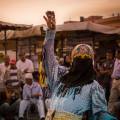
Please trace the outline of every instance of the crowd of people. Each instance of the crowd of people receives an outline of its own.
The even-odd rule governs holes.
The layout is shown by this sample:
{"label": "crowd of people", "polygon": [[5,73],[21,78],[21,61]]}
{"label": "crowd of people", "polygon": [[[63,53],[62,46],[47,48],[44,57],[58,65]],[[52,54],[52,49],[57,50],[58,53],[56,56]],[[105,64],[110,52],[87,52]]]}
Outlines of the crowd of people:
{"label": "crowd of people", "polygon": [[[39,78],[39,74],[35,74],[37,73],[35,69],[34,71],[34,66],[32,61],[31,60],[26,58],[24,52],[21,52],[19,55],[20,59],[16,62],[13,58],[11,61],[9,57],[7,54],[4,58],[4,62],[0,64],[0,103],[0,119],[11,120],[15,119],[18,115],[19,113],[19,117],[23,117],[24,113],[24,112],[29,104],[31,104],[28,102],[32,102],[36,104],[38,108],[39,114],[41,119],[44,119],[45,117],[44,107],[43,100],[43,94],[42,89],[38,82],[38,79],[36,78]],[[35,75],[38,76],[38,77],[34,77]]]}
{"label": "crowd of people", "polygon": [[[71,56],[67,55],[63,57],[57,58],[54,53],[54,46],[55,30],[56,26],[55,21],[55,15],[53,11],[48,11],[44,17],[48,27],[48,29],[46,32],[45,40],[43,45],[42,62],[40,62],[40,69],[35,67],[34,62],[26,57],[25,52],[20,52],[18,61],[11,59],[8,55],[4,56],[4,62],[0,64],[0,120],[25,120],[25,115],[26,111],[29,107],[33,105],[37,107],[38,114],[40,120],[115,120],[120,119],[120,49],[116,49],[115,56],[109,49],[106,53],[106,58],[97,60],[95,59],[94,54],[92,47],[86,44],[80,44],[75,47],[72,51]],[[41,79],[46,82],[46,85],[44,86],[40,83]]]}

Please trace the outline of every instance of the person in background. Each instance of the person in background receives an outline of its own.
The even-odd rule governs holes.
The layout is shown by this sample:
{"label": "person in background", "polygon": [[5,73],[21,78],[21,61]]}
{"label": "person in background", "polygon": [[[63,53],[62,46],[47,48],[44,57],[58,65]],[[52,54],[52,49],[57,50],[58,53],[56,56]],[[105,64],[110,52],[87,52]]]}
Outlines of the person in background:
{"label": "person in background", "polygon": [[8,120],[9,120],[7,116],[8,112],[9,104],[7,102],[6,92],[5,83],[4,84],[5,79],[3,78],[5,78],[5,74],[10,68],[10,63],[9,65],[10,59],[11,58],[7,55],[5,55],[3,59],[4,60],[0,65],[0,119],[3,120],[1,119],[5,120],[3,119]]}
{"label": "person in background", "polygon": [[0,64],[3,62],[4,58],[4,54],[2,53],[0,53]]}
{"label": "person in background", "polygon": [[59,64],[62,66],[64,66],[64,58],[62,56],[59,60]]}
{"label": "person in background", "polygon": [[10,59],[10,69],[7,71],[6,71],[4,79],[5,81],[4,80],[5,84],[6,88],[7,88],[15,93],[12,94],[15,94],[15,97],[20,98],[21,83],[21,82],[23,79],[22,72],[19,70],[18,69],[16,66],[16,60],[12,59],[11,61]]}
{"label": "person in background", "polygon": [[10,68],[10,63],[9,65],[10,59],[11,58],[7,55],[5,56],[4,57],[4,62],[0,64],[0,88],[1,90],[5,88],[4,83],[5,79],[4,81],[5,75],[5,74]]}
{"label": "person in background", "polygon": [[54,46],[55,32],[56,26],[55,15],[53,11],[47,11],[45,16],[44,17],[48,27],[45,38],[43,50],[43,60],[48,81],[49,85],[50,86],[52,91],[52,95],[50,104],[50,108],[47,113],[46,120],[81,120],[87,117],[92,120],[117,120],[109,114],[107,112],[107,105],[105,97],[104,91],[97,81],[94,78],[94,72],[95,72],[93,67],[94,59],[94,54],[93,50],[90,45],[84,44],[80,44],[75,47],[72,52],[71,58],[72,58],[71,64],[72,64],[69,70],[64,67],[59,65],[54,53]]}
{"label": "person in background", "polygon": [[102,83],[103,88],[104,88],[107,101],[109,100],[110,91],[111,85],[111,75],[113,70],[114,62],[112,51],[107,51],[106,54],[106,58],[101,62],[103,63],[101,63],[99,68],[102,68],[100,69],[99,69],[99,73],[101,80],[100,78],[100,82]]}
{"label": "person in background", "polygon": [[96,72],[96,78],[101,86],[103,86],[103,77],[100,72],[101,70],[102,72],[103,67],[102,69],[102,65],[104,60],[103,58],[100,58],[96,60],[95,63],[94,67]]}
{"label": "person in background", "polygon": [[39,83],[39,79],[40,75],[39,71],[37,71],[33,72],[32,76],[33,74],[33,79],[34,81]]}
{"label": "person in background", "polygon": [[70,61],[71,61],[70,56],[71,55],[66,55],[64,58],[64,66],[66,67],[70,67],[71,66]]}
{"label": "person in background", "polygon": [[19,120],[23,120],[24,118],[24,113],[28,105],[29,106],[31,103],[37,106],[40,119],[43,120],[44,120],[45,116],[44,108],[43,99],[42,100],[43,95],[42,90],[38,82],[33,82],[33,77],[31,73],[27,73],[25,76],[26,84],[24,85],[23,92],[23,99],[20,103],[19,114]]}
{"label": "person in background", "polygon": [[12,93],[14,92],[11,92],[11,90],[6,89],[4,93],[3,91],[0,95],[0,120],[18,120],[17,117],[18,119],[17,115],[18,116],[19,105],[20,99],[15,99],[15,98]]}
{"label": "person in background", "polygon": [[4,77],[5,91],[3,92],[2,93],[0,102],[1,101],[2,103],[0,107],[0,112],[2,115],[3,117],[4,115],[5,120],[14,120],[18,113],[17,113],[19,105],[20,99],[20,74],[18,71],[17,67],[16,66],[16,62],[15,60],[11,60],[10,63],[10,68],[7,70],[6,71],[4,75]]}
{"label": "person in background", "polygon": [[114,62],[114,67],[112,75],[113,82],[112,80],[112,86],[110,95],[108,107],[109,111],[110,112],[114,115],[116,115],[120,120],[120,49],[117,49],[116,52],[115,57],[116,55],[115,64]]}
{"label": "person in background", "polygon": [[24,80],[23,78],[23,83],[25,83],[25,78],[24,77],[26,73],[33,73],[34,71],[33,62],[29,59],[26,58],[25,53],[26,52],[20,52],[19,57],[21,58],[17,61],[16,65],[19,71],[20,70],[22,72],[23,76]]}
{"label": "person in background", "polygon": [[0,120],[9,120],[8,116],[7,118],[9,111],[8,112],[9,107],[9,103],[8,105],[6,94],[5,91],[1,91],[3,92],[0,92]]}
{"label": "person in background", "polygon": [[38,55],[36,51],[35,52],[31,59],[33,63],[34,69],[34,71],[38,71],[39,67]]}
{"label": "person in background", "polygon": [[9,63],[10,59],[8,55],[6,55],[5,57],[4,55],[3,61],[0,65],[0,119],[3,120],[1,119],[5,120],[4,119],[8,120],[6,117],[8,113],[9,104],[7,102],[6,94],[5,90],[4,77],[6,70],[7,72],[10,67],[10,64]]}
{"label": "person in background", "polygon": [[46,76],[42,62],[43,61],[40,61],[39,68],[39,82],[42,88],[46,87]]}
{"label": "person in background", "polygon": [[35,81],[39,82],[39,77],[40,75],[39,70],[39,66],[38,55],[36,51],[33,53],[35,53],[32,57],[31,59],[33,63],[34,68],[33,77]]}
{"label": "person in background", "polygon": [[8,109],[7,108],[8,112],[8,113],[6,117],[9,119],[7,120],[18,120],[18,116],[19,106],[20,100],[19,93],[15,91],[13,90],[15,89],[12,89],[8,87],[7,87],[5,91],[6,96],[6,100],[8,107],[7,105]]}

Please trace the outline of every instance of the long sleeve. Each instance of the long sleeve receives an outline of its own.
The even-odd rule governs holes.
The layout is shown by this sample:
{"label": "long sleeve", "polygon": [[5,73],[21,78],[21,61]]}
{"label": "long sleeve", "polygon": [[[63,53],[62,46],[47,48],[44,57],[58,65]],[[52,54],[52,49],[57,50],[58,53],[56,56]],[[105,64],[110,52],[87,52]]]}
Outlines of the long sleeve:
{"label": "long sleeve", "polygon": [[29,68],[28,72],[32,72],[30,73],[34,72],[34,66],[32,61],[29,61]]}
{"label": "long sleeve", "polygon": [[40,99],[43,98],[43,93],[40,85],[39,88],[39,94],[42,96],[39,97]]}
{"label": "long sleeve", "polygon": [[54,89],[57,84],[59,80],[59,76],[58,73],[60,74],[61,72],[61,74],[65,72],[65,69],[60,67],[59,66],[58,61],[57,61],[55,56],[54,53],[54,43],[55,35],[55,31],[51,30],[48,30],[46,33],[44,44],[43,49],[43,63],[47,77],[48,85],[49,85],[51,90]]}
{"label": "long sleeve", "polygon": [[93,119],[91,120],[118,120],[116,118],[111,115],[107,112],[107,103],[105,98],[105,94],[103,88],[99,85],[100,84],[95,81],[93,85],[91,90],[92,96],[92,109]]}
{"label": "long sleeve", "polygon": [[92,108],[93,114],[95,114],[102,111],[107,111],[107,103],[105,98],[105,94],[103,89],[99,84],[99,82],[98,84],[96,80],[93,85],[91,90],[92,94]]}

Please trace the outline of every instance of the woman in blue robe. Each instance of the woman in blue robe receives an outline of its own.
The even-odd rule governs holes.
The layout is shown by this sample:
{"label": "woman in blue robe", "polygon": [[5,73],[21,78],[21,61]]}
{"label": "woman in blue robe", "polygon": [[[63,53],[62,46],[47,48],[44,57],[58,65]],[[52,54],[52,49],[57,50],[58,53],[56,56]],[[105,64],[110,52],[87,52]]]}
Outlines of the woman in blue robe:
{"label": "woman in blue robe", "polygon": [[94,78],[94,74],[95,74],[93,66],[94,62],[94,54],[93,50],[89,45],[85,44],[80,44],[75,47],[72,52],[71,58],[72,58],[71,66],[69,69],[65,67],[59,65],[54,53],[54,48],[55,30],[56,26],[55,21],[55,15],[53,11],[48,11],[44,17],[48,27],[48,29],[46,32],[46,34],[43,49],[43,61],[47,77],[48,83],[49,86],[52,93],[50,107],[47,114],[46,120],[81,120],[85,119],[94,120],[117,120],[109,114],[107,112],[107,105],[103,88],[99,85],[99,84]]}

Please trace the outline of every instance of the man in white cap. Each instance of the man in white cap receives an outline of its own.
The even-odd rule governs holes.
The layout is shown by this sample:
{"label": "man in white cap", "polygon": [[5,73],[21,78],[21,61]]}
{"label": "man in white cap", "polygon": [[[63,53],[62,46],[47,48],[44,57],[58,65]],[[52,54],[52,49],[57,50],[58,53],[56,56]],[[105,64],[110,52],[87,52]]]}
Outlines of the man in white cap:
{"label": "man in white cap", "polygon": [[19,120],[23,120],[24,119],[24,115],[23,117],[25,111],[28,105],[29,107],[30,103],[32,103],[36,105],[38,109],[39,117],[40,115],[41,120],[44,120],[45,117],[44,106],[42,98],[43,96],[42,90],[40,86],[37,82],[33,82],[33,77],[31,73],[27,73],[26,75],[25,73],[25,77],[26,83],[23,88],[23,99],[20,103],[19,114]]}

